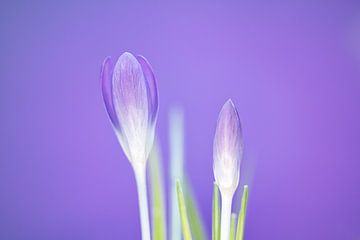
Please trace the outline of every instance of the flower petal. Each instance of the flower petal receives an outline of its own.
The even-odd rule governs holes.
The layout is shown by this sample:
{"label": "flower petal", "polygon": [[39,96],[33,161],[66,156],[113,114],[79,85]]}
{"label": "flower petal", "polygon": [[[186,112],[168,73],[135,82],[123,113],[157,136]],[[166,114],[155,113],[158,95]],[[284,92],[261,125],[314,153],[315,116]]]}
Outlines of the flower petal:
{"label": "flower petal", "polygon": [[223,188],[230,188],[233,190],[235,190],[237,186],[239,178],[239,169],[243,151],[243,145],[241,125],[239,116],[233,102],[229,99],[224,105],[219,115],[214,141],[213,151],[214,159],[214,173],[217,184],[218,183],[220,190],[223,186]]}
{"label": "flower petal", "polygon": [[149,117],[150,123],[154,124],[155,123],[157,118],[159,105],[158,102],[158,92],[156,80],[151,66],[147,60],[143,57],[143,56],[139,55],[136,57],[142,68],[143,73],[147,84],[148,96],[149,113]]}
{"label": "flower petal", "polygon": [[126,139],[130,151],[127,155],[130,161],[145,161],[147,156],[145,155],[146,138],[148,126],[148,111],[147,88],[142,69],[140,64],[132,54],[126,52],[120,56],[115,66],[112,81],[113,90],[112,88],[114,107],[115,111],[120,123],[123,137]]}
{"label": "flower petal", "polygon": [[108,56],[104,61],[102,65],[101,74],[101,80],[102,94],[106,109],[108,113],[110,119],[115,128],[116,128],[120,125],[119,124],[115,111],[113,104],[112,85],[112,73],[113,69],[110,56],[109,58]]}

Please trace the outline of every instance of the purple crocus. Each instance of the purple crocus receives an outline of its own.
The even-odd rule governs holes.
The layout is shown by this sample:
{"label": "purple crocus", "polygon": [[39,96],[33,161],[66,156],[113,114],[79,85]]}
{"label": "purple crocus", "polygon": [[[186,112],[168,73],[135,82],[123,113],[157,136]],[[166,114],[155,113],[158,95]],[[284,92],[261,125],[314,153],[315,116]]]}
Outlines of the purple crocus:
{"label": "purple crocus", "polygon": [[113,68],[109,57],[104,60],[101,74],[103,98],[105,103],[106,108],[114,128],[117,136],[126,156],[132,164],[145,164],[147,158],[152,147],[154,136],[154,132],[158,111],[158,96],[156,82],[151,67],[145,58],[141,56],[136,57],[130,53],[126,52],[121,55]]}
{"label": "purple crocus", "polygon": [[219,115],[213,146],[213,156],[214,160],[213,167],[215,180],[220,190],[222,199],[221,218],[221,240],[229,240],[230,224],[232,199],[238,185],[240,172],[240,164],[243,152],[243,146],[241,125],[239,116],[233,102],[229,99],[224,105]]}
{"label": "purple crocus", "polygon": [[137,183],[139,198],[139,202],[142,232],[142,239],[150,239],[150,232],[148,216],[146,186],[146,162],[153,145],[155,128],[158,112],[158,95],[156,81],[151,67],[145,58],[141,56],[135,56],[125,51],[119,58],[113,68],[110,57],[106,58],[103,64],[101,73],[102,89],[103,97],[105,105],[117,137],[124,152],[133,167]]}
{"label": "purple crocus", "polygon": [[221,190],[224,191],[234,192],[238,186],[240,163],[243,151],[243,146],[241,126],[240,119],[232,100],[229,99],[223,106],[219,116],[213,144],[214,170],[214,174],[216,182]]}

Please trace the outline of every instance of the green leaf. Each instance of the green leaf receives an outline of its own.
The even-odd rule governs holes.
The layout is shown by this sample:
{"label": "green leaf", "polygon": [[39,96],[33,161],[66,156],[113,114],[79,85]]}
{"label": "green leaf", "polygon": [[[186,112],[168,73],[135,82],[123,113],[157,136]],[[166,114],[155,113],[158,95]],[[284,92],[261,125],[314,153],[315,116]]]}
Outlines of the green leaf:
{"label": "green leaf", "polygon": [[230,234],[230,240],[235,240],[235,233],[236,223],[236,219],[237,217],[235,213],[232,213],[231,216]]}
{"label": "green leaf", "polygon": [[152,238],[158,240],[166,240],[166,218],[164,190],[163,178],[161,164],[161,160],[159,146],[156,141],[149,158],[151,194],[151,199],[152,225]]}
{"label": "green leaf", "polygon": [[186,179],[185,177],[185,199],[188,212],[188,215],[192,234],[194,239],[197,240],[206,240],[209,238],[208,237],[205,230],[204,223],[203,225],[204,222],[201,216],[196,199],[193,192],[190,182],[187,177]]}
{"label": "green leaf", "polygon": [[219,195],[219,191],[218,187],[216,183],[214,183],[213,201],[212,212],[212,240],[220,240],[220,206]]}
{"label": "green leaf", "polygon": [[238,221],[236,235],[236,240],[243,240],[244,238],[244,230],[246,213],[248,194],[248,187],[246,184],[244,187],[242,199],[241,204],[241,209],[240,209]]}
{"label": "green leaf", "polygon": [[178,181],[177,180],[176,184],[178,199],[179,208],[181,221],[183,233],[184,240],[192,240],[191,232],[188,218],[187,213],[187,211],[184,197],[180,182]]}

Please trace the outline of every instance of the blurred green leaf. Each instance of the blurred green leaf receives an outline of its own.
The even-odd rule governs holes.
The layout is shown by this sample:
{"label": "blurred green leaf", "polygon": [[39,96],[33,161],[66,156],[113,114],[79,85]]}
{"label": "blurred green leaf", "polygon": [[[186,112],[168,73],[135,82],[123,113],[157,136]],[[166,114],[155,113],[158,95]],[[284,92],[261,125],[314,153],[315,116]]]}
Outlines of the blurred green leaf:
{"label": "blurred green leaf", "polygon": [[246,185],[244,185],[244,187],[241,204],[241,209],[240,209],[238,221],[237,226],[236,236],[236,240],[243,240],[244,238],[244,230],[246,213],[248,194],[248,186]]}
{"label": "blurred green leaf", "polygon": [[230,234],[230,240],[235,240],[235,235],[236,223],[236,219],[237,217],[235,213],[232,213],[231,216]]}
{"label": "blurred green leaf", "polygon": [[219,195],[219,191],[218,187],[216,183],[214,183],[213,201],[212,212],[212,240],[220,240],[220,206]]}
{"label": "blurred green leaf", "polygon": [[159,144],[155,141],[149,160],[150,170],[151,200],[152,222],[152,238],[158,240],[166,240],[166,219],[164,186],[163,179],[161,163],[161,159],[160,155]]}
{"label": "blurred green leaf", "polygon": [[179,208],[181,221],[183,233],[184,240],[192,240],[190,227],[188,218],[187,214],[187,210],[185,201],[183,193],[180,182],[178,180],[176,183],[176,187],[177,191]]}
{"label": "blurred green leaf", "polygon": [[196,199],[194,194],[189,180],[185,176],[185,199],[188,212],[188,215],[192,234],[194,239],[197,240],[206,240],[208,239],[204,225],[204,222],[201,216]]}

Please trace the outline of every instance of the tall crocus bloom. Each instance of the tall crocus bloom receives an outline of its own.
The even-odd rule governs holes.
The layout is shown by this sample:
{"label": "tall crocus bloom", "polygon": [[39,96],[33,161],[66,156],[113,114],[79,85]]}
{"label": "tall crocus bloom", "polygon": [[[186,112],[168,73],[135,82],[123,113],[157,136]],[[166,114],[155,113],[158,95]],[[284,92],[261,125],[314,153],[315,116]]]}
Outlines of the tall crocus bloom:
{"label": "tall crocus bloom", "polygon": [[240,119],[236,109],[232,101],[229,99],[224,105],[219,115],[213,146],[213,156],[214,160],[213,167],[215,180],[220,190],[222,202],[221,213],[221,240],[229,240],[230,229],[231,211],[232,199],[238,185],[240,170],[240,162],[242,157],[243,149],[242,133]]}
{"label": "tall crocus bloom", "polygon": [[142,237],[143,240],[150,240],[150,231],[148,211],[146,183],[146,163],[153,144],[155,127],[158,111],[158,95],[156,82],[151,67],[145,58],[141,56],[135,56],[130,53],[125,52],[119,58],[113,68],[110,58],[106,58],[103,64],[101,74],[103,99],[108,113],[117,137],[124,152],[133,167],[137,184],[139,201]]}

